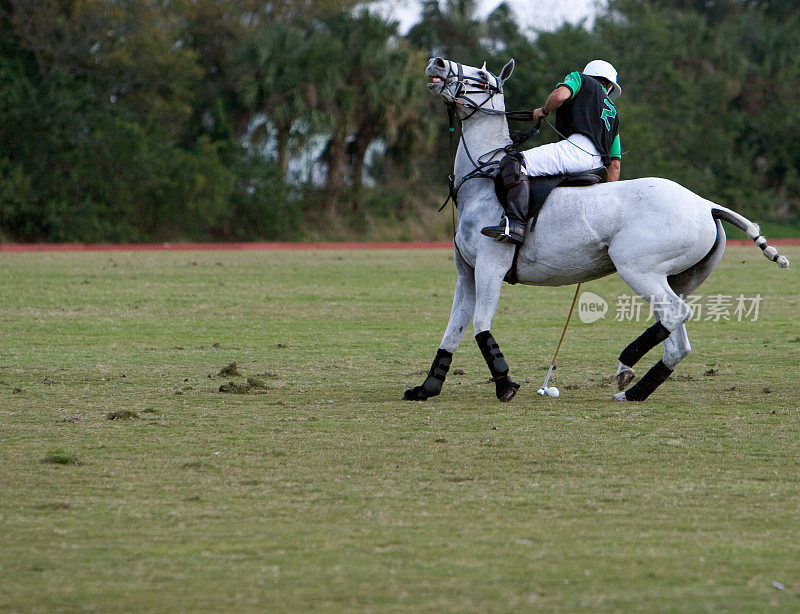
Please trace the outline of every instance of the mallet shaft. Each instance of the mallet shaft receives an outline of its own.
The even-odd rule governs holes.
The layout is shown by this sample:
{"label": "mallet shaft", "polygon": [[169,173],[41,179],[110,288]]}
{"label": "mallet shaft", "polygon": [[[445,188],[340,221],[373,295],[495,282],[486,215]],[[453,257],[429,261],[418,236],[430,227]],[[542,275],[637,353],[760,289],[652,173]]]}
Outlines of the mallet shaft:
{"label": "mallet shaft", "polygon": [[578,283],[576,289],[568,315],[567,319],[565,324],[558,344],[554,354],[553,359],[551,365],[554,369],[557,356],[564,339],[569,322],[573,313],[580,289],[582,283]]}
{"label": "mallet shaft", "polygon": [[543,385],[540,389],[540,394],[546,394],[550,377],[555,367],[557,356],[563,342],[569,322],[573,313],[580,289],[582,283],[578,283],[576,289],[568,315],[559,341],[549,368]]}

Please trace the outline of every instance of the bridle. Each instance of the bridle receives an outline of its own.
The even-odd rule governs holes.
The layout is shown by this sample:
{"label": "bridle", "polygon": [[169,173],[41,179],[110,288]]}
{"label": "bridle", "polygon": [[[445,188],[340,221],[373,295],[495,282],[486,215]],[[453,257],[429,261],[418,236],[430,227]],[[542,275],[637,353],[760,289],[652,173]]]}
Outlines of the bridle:
{"label": "bridle", "polygon": [[[455,110],[455,105],[461,105],[471,109],[471,113],[459,119],[464,122],[478,112],[491,115],[507,114],[505,112],[483,107],[497,94],[503,94],[503,88],[499,78],[484,68],[482,71],[494,78],[494,85],[486,79],[477,79],[464,77],[462,64],[448,60],[448,73],[444,79],[446,85],[455,82],[456,88],[452,96],[452,101],[444,103]],[[464,96],[486,93],[486,98],[479,104]],[[467,89],[471,86],[476,86],[480,89]],[[452,69],[455,63],[456,70]]]}
{"label": "bridle", "polygon": [[[502,83],[499,78],[483,68],[482,72],[491,76],[494,80],[494,84],[487,79],[477,79],[464,76],[462,64],[448,60],[448,72],[444,79],[445,87],[456,84],[455,91],[451,93],[452,99],[443,101],[447,109],[449,121],[450,153],[454,168],[456,154],[453,139],[455,132],[456,119],[461,123],[471,118],[477,113],[488,115],[502,115],[510,119],[520,121],[533,121],[530,111],[503,111],[485,107],[495,95],[504,93]],[[463,177],[456,187],[454,173],[448,176],[449,195],[438,211],[442,211],[451,199],[458,208],[458,192],[467,181],[478,178],[494,179],[494,172],[500,161],[493,158],[500,152],[508,153],[515,147],[515,143],[484,153],[475,160],[470,152],[461,129],[460,139],[467,157],[473,166],[473,170]],[[478,103],[466,96],[475,95],[485,93],[486,97]],[[470,111],[466,116],[459,117],[457,111],[461,105]],[[529,135],[537,134],[541,119],[533,131]]]}

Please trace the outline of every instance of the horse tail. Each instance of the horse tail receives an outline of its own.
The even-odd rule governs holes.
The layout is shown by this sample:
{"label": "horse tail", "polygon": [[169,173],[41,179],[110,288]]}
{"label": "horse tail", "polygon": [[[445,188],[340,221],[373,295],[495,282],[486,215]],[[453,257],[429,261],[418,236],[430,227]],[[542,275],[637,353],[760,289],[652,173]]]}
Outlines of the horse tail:
{"label": "horse tail", "polygon": [[780,268],[789,268],[789,261],[786,257],[779,254],[776,248],[768,245],[766,238],[761,235],[759,226],[743,216],[727,208],[718,205],[714,205],[711,210],[713,219],[720,219],[730,223],[737,227],[746,233],[762,251],[765,257],[777,263]]}

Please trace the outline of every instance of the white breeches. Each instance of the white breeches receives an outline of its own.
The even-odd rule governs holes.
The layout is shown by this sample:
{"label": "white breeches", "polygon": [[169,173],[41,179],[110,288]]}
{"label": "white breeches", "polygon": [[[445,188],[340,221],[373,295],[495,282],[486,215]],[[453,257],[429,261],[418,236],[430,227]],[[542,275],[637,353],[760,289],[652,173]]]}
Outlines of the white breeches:
{"label": "white breeches", "polygon": [[602,158],[589,138],[580,134],[573,134],[565,140],[536,147],[522,152],[525,162],[527,175],[531,176],[552,175],[577,173],[598,168],[603,166]]}

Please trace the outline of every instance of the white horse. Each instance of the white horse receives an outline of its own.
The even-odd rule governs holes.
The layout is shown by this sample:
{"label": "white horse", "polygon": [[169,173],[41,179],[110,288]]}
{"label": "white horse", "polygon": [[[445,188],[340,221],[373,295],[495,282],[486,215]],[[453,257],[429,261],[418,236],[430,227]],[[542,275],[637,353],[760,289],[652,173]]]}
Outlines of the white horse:
{"label": "white horse", "polygon": [[[516,274],[521,284],[555,286],[585,282],[617,272],[634,292],[650,303],[658,320],[621,353],[617,370],[618,400],[645,400],[672,372],[676,365],[691,352],[685,324],[694,314],[682,297],[691,294],[712,272],[723,255],[726,239],[720,219],[741,228],[781,269],[790,265],[759,233],[759,227],[741,215],[702,198],[674,182],[660,178],[645,178],[583,187],[562,187],[554,189],[539,213],[534,232],[528,232],[518,255]],[[432,367],[423,384],[405,391],[404,399],[421,401],[440,393],[453,356],[472,320],[475,337],[494,379],[498,399],[509,402],[520,386],[510,379],[508,366],[490,330],[505,276],[512,266],[516,247],[481,235],[480,229],[499,220],[503,214],[491,177],[473,177],[478,166],[497,164],[511,143],[504,105],[503,85],[514,69],[513,59],[496,76],[487,71],[434,57],[426,68],[431,92],[442,97],[462,122],[462,133],[453,166],[459,215],[454,244],[458,276],[450,319]],[[635,385],[625,390],[634,376],[633,366],[643,355],[663,341],[663,358]]]}

